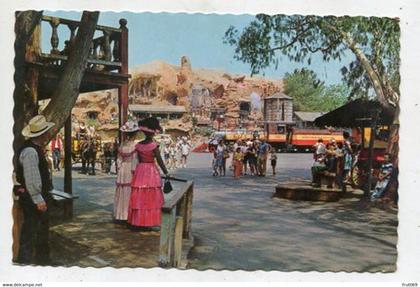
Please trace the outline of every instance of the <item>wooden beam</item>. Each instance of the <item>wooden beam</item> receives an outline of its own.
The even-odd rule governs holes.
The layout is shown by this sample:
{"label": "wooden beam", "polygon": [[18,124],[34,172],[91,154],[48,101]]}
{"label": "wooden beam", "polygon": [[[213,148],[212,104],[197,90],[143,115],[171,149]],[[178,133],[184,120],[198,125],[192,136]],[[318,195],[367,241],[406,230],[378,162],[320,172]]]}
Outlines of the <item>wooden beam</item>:
{"label": "wooden beam", "polygon": [[[60,24],[71,25],[80,26],[80,21],[78,21],[62,18],[55,17],[44,15],[42,16],[42,20],[48,22],[52,22],[54,18],[59,19],[60,23]],[[121,30],[117,28],[106,26],[100,25],[96,25],[96,30],[102,30],[100,31],[107,30],[114,32],[121,32]]]}
{"label": "wooden beam", "polygon": [[376,125],[377,123],[376,116],[372,121],[370,137],[369,143],[368,160],[368,172],[367,185],[364,191],[364,197],[368,197],[370,193],[372,181],[372,177],[373,157],[373,152],[375,139],[376,129]]}
{"label": "wooden beam", "polygon": [[160,234],[159,258],[159,267],[170,267],[172,259],[173,249],[173,242],[175,225],[176,217],[176,207],[169,212],[162,212],[162,218]]}
{"label": "wooden beam", "polygon": [[56,125],[48,131],[48,136],[51,138],[61,129],[65,122],[71,114],[71,111],[75,104],[79,95],[79,89],[85,72],[90,49],[90,45],[94,35],[96,26],[99,16],[99,12],[91,12],[83,11],[80,26],[77,32],[74,44],[69,52],[69,57],[64,68],[64,70],[58,82],[58,88],[54,90],[52,98],[43,111],[44,115],[48,121],[52,121]]}
{"label": "wooden beam", "polygon": [[[87,64],[103,65],[109,68],[118,69],[122,66],[122,62],[107,61],[98,59],[94,59],[88,58],[87,62],[89,63]],[[54,61],[60,60],[61,61],[67,61],[68,59],[69,58],[65,55],[55,54],[49,54],[41,53],[41,58],[43,62]]]}
{"label": "wooden beam", "polygon": [[[170,212],[179,202],[184,196],[186,192],[188,187],[187,188],[173,192],[174,194],[169,200],[165,202],[162,208],[162,211],[166,212]],[[188,183],[191,184],[191,182]]]}
{"label": "wooden beam", "polygon": [[[119,58],[122,64],[119,71],[122,74],[128,74],[128,30],[126,26],[128,21],[125,19],[120,19],[119,24],[120,22],[121,36],[119,43],[120,47],[120,56]],[[118,88],[119,110],[119,125],[120,127],[127,121],[128,117],[128,81],[127,83]],[[119,132],[120,143],[122,142],[123,136],[121,132]]]}
{"label": "wooden beam", "polygon": [[[64,166],[64,191],[69,194],[72,194],[72,159],[71,155],[72,151],[72,120],[70,115],[66,121],[64,127]],[[64,218],[68,219],[73,217],[73,202],[74,201],[70,200],[65,203],[64,210]]]}
{"label": "wooden beam", "polygon": [[182,251],[183,230],[183,223],[184,221],[182,216],[177,216],[176,218],[174,236],[174,248],[173,263],[173,267],[178,267],[181,265]]}

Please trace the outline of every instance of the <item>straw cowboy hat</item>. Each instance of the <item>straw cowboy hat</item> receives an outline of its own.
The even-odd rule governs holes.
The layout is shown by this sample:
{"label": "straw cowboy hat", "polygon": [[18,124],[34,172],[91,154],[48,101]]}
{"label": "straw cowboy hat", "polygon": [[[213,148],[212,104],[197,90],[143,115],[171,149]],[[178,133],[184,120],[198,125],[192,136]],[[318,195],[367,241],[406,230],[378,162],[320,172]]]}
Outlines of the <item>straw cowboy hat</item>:
{"label": "straw cowboy hat", "polygon": [[45,117],[42,115],[37,115],[30,120],[27,126],[26,125],[22,131],[22,135],[28,138],[32,138],[37,137],[43,134],[49,130],[49,129],[55,125],[53,122],[47,122]]}
{"label": "straw cowboy hat", "polygon": [[134,132],[139,130],[138,124],[135,122],[131,121],[127,121],[122,127],[121,125],[120,131],[125,132]]}

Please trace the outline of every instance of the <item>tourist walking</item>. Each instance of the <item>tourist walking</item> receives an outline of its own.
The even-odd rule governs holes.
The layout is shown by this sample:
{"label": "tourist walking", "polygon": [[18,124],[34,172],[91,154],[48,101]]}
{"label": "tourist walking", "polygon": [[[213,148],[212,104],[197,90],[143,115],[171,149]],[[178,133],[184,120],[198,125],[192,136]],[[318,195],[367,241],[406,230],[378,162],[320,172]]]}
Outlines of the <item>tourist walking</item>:
{"label": "tourist walking", "polygon": [[247,152],[248,148],[245,141],[242,141],[240,146],[242,157],[242,162],[243,166],[241,170],[242,170],[244,175],[247,175],[248,156]]}
{"label": "tourist walking", "polygon": [[217,154],[215,149],[214,151],[210,153],[213,155],[212,162],[212,168],[213,172],[212,174],[213,176],[217,176],[219,175],[218,171],[217,160]]}
{"label": "tourist walking", "polygon": [[112,145],[111,143],[105,143],[103,147],[103,155],[104,159],[103,172],[110,174],[111,172],[112,160],[113,156]]}
{"label": "tourist walking", "polygon": [[176,144],[174,143],[173,142],[170,146],[169,151],[170,159],[170,163],[169,168],[172,169],[176,169]]}
{"label": "tourist walking", "polygon": [[187,164],[187,160],[190,152],[191,146],[187,141],[186,137],[185,139],[184,137],[180,146],[181,154],[181,167],[186,168]]}
{"label": "tourist walking", "polygon": [[249,166],[251,175],[256,175],[257,173],[257,159],[256,148],[254,143],[251,143],[251,144],[247,150]]}
{"label": "tourist walking", "polygon": [[274,149],[271,150],[270,161],[272,169],[272,174],[275,175],[276,173],[277,157],[277,156]]}
{"label": "tourist walking", "polygon": [[158,145],[153,139],[155,133],[162,130],[157,119],[153,117],[142,120],[138,123],[139,129],[145,134],[145,139],[135,146],[139,161],[134,173],[134,177],[132,181],[132,187],[128,213],[128,219],[127,221],[130,226],[148,230],[152,227],[160,226],[161,222],[161,211],[164,201],[162,190],[161,177],[155,161],[156,160],[164,174],[168,176],[168,172],[162,159],[159,150]]}
{"label": "tourist walking", "polygon": [[53,188],[51,176],[45,156],[44,149],[48,142],[49,136],[47,132],[55,124],[47,121],[43,115],[37,115],[29,121],[29,123],[22,131],[22,135],[28,139],[19,150],[17,154],[17,164],[16,175],[17,185],[14,186],[14,192],[19,198],[19,204],[23,211],[23,221],[19,241],[19,248],[17,262],[24,264],[36,263],[37,264],[49,264],[49,210],[53,200],[50,192]]}
{"label": "tourist walking", "polygon": [[352,144],[350,136],[348,132],[344,131],[343,134],[344,141],[343,144],[343,161],[344,159],[343,173],[344,185],[350,183],[350,178],[352,167],[352,161],[353,163],[352,155],[353,153],[351,145]]}
{"label": "tourist walking", "polygon": [[169,168],[170,164],[170,155],[169,144],[165,143],[163,148],[163,152],[165,165]]}
{"label": "tourist walking", "polygon": [[129,200],[130,202],[132,176],[136,168],[138,161],[138,159],[135,147],[136,146],[135,137],[139,129],[137,123],[129,121],[120,128],[120,131],[124,133],[125,139],[120,146],[118,150],[117,161],[117,172],[116,189],[114,199],[114,210],[113,215],[115,220],[122,221],[126,221],[128,216]]}
{"label": "tourist walking", "polygon": [[243,160],[242,152],[240,147],[238,147],[234,152],[233,156],[233,160],[234,176],[236,179],[240,177],[242,172]]}
{"label": "tourist walking", "polygon": [[261,176],[265,176],[266,172],[268,155],[271,149],[268,143],[264,140],[263,140],[259,146],[258,155],[258,163],[259,175]]}
{"label": "tourist walking", "polygon": [[55,138],[52,141],[51,139],[50,149],[52,154],[53,162],[53,166],[55,171],[60,171],[60,166],[61,156],[63,144],[60,133],[59,135],[58,133]]}
{"label": "tourist walking", "polygon": [[175,156],[176,162],[176,168],[182,167],[182,149],[181,151],[182,139],[179,137],[177,137],[176,146],[176,158]]}
{"label": "tourist walking", "polygon": [[223,140],[220,140],[218,145],[216,149],[216,164],[218,171],[218,173],[221,177],[222,175],[225,176],[226,174],[226,161],[229,156],[229,154]]}

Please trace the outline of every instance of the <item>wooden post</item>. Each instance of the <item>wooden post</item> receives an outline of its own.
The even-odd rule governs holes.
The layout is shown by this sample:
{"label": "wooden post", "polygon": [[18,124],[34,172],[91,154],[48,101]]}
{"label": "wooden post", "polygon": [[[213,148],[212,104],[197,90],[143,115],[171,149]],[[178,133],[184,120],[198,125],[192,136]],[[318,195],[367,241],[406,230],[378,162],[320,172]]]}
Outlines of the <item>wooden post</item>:
{"label": "wooden post", "polygon": [[377,120],[377,115],[374,115],[372,119],[371,126],[371,130],[369,144],[368,163],[368,174],[367,185],[364,191],[364,197],[368,197],[370,192],[372,181],[372,177],[373,157],[373,153],[376,130]]}
{"label": "wooden post", "polygon": [[182,253],[182,249],[183,229],[183,225],[184,221],[182,216],[177,216],[176,218],[174,240],[174,247],[173,266],[175,267],[179,267],[181,263]]}
{"label": "wooden post", "polygon": [[[65,142],[64,143],[64,192],[72,194],[72,159],[71,155],[72,151],[72,119],[71,114],[66,121],[64,127]],[[64,218],[67,219],[72,218],[73,214],[73,200],[69,200],[65,203],[64,210]]]}
{"label": "wooden post", "polygon": [[[120,59],[122,65],[120,69],[120,74],[128,74],[128,30],[126,26],[128,21],[125,19],[120,19],[119,24],[120,22],[121,36],[119,43]],[[128,113],[128,84],[124,84],[118,88],[119,110],[119,128],[127,121]],[[120,144],[123,140],[121,131],[119,134]]]}
{"label": "wooden post", "polygon": [[[14,106],[13,115],[14,119],[13,132],[14,133],[13,146],[14,151],[13,164],[16,171],[17,157],[17,153],[24,141],[24,137],[21,133],[23,128],[31,118],[37,114],[38,110],[38,83],[39,79],[37,70],[27,67],[25,60],[32,61],[36,61],[40,53],[41,26],[40,25],[41,13],[33,11],[16,13],[15,34],[16,32],[15,46],[15,54],[14,65],[15,69],[14,78],[15,87],[13,96],[14,100]],[[23,221],[23,212],[16,198],[13,202],[12,213],[13,221],[12,234],[13,242],[12,246],[13,260],[16,260],[18,255],[20,232]]]}
{"label": "wooden post", "polygon": [[188,184],[190,185],[187,192],[185,196],[186,198],[186,208],[184,218],[183,238],[187,239],[191,239],[192,236],[191,231],[192,213],[193,193],[193,182],[189,182]]}
{"label": "wooden post", "polygon": [[173,249],[173,242],[176,217],[176,208],[174,208],[169,212],[162,212],[162,218],[160,240],[159,263],[159,267],[169,267],[173,261],[172,259]]}

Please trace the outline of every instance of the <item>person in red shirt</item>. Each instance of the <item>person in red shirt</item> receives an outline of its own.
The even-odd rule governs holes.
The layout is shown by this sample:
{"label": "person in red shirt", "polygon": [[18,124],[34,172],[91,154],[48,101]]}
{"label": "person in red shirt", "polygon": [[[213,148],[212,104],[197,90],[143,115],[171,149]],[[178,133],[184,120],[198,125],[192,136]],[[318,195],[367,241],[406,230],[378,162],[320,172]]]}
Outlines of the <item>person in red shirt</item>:
{"label": "person in red shirt", "polygon": [[61,153],[63,144],[62,142],[61,135],[59,134],[57,134],[55,139],[52,140],[50,146],[52,154],[53,160],[54,170],[56,171],[60,171],[60,169]]}

